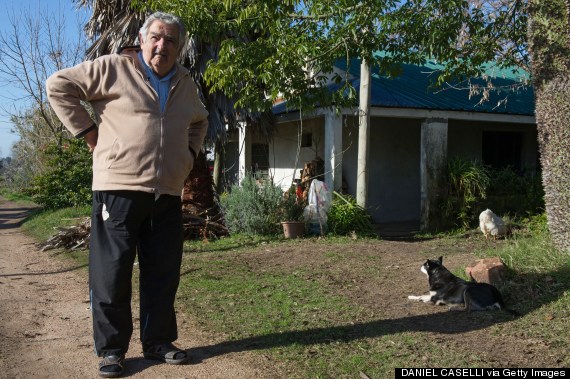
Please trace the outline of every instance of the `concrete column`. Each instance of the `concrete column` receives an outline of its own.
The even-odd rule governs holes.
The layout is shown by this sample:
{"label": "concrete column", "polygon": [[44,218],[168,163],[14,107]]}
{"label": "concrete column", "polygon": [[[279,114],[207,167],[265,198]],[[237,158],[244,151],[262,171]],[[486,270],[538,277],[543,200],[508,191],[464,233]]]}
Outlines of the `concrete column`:
{"label": "concrete column", "polygon": [[440,228],[443,220],[442,217],[441,206],[447,195],[447,174],[448,146],[448,119],[431,118],[423,121],[421,128],[421,156],[420,160],[421,184],[421,223],[420,227],[422,231],[434,231]]}
{"label": "concrete column", "polygon": [[247,173],[251,173],[251,141],[250,134],[247,128],[247,123],[244,121],[240,121],[238,129],[239,131],[239,155],[238,166],[239,164],[238,179],[240,185]]}
{"label": "concrete column", "polygon": [[325,182],[330,190],[340,190],[342,183],[342,120],[343,116],[334,112],[333,110],[328,110],[325,114],[324,137],[324,154],[325,176]]}
{"label": "concrete column", "polygon": [[370,67],[365,59],[363,59],[361,65],[360,89],[359,94],[359,122],[358,145],[357,172],[357,180],[356,199],[358,204],[366,210],[368,206],[368,185],[369,181],[368,174],[369,143],[370,137],[370,116],[371,80]]}

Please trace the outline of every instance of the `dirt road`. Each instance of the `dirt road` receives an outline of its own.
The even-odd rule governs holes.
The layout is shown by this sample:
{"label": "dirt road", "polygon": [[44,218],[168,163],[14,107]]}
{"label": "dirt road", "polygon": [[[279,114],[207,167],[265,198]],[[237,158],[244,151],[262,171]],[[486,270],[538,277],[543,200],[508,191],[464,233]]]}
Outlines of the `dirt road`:
{"label": "dirt road", "polygon": [[[99,359],[94,355],[91,333],[91,323],[86,270],[81,267],[75,267],[37,248],[33,239],[23,234],[20,228],[21,221],[29,213],[30,208],[0,199],[0,378],[97,378],[97,366]],[[138,325],[135,325],[135,332],[127,355],[125,377],[140,378],[248,378],[276,378],[275,373],[268,373],[268,364],[263,357],[245,352],[228,352],[224,354],[213,350],[213,346],[222,341],[214,341],[195,328],[190,319],[184,314],[178,313],[180,339],[175,343],[189,352],[192,358],[188,365],[174,366],[144,360],[137,337]]]}

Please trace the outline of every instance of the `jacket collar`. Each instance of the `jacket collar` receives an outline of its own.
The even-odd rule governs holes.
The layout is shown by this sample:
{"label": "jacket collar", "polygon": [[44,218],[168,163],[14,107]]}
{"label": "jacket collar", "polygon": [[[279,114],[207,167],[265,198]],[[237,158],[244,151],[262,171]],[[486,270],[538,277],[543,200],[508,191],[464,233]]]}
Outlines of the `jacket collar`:
{"label": "jacket collar", "polygon": [[[140,46],[126,46],[119,49],[117,53],[123,56],[129,57],[133,62],[138,71],[144,74],[145,73],[145,69],[140,61],[137,56],[137,55],[141,50]],[[182,65],[178,62],[176,62],[176,72],[172,78],[173,81],[177,81],[180,77],[190,75],[189,71]]]}

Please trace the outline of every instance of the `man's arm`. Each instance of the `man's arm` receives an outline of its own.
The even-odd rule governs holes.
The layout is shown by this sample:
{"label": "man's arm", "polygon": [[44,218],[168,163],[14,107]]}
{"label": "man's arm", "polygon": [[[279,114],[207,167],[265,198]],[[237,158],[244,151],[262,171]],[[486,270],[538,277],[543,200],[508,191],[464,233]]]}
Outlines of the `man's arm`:
{"label": "man's arm", "polygon": [[188,129],[188,136],[189,148],[195,159],[200,151],[205,137],[207,133],[209,123],[208,122],[208,116],[209,114],[204,105],[201,101],[198,94],[198,89],[192,81],[193,90],[195,94],[192,100],[192,106],[195,111]]}
{"label": "man's arm", "polygon": [[[88,61],[76,66],[59,71],[50,76],[46,82],[46,89],[49,101],[51,106],[60,120],[64,125],[74,136],[78,137],[84,136],[90,132],[93,127],[93,121],[90,115],[81,102],[90,100],[94,95],[93,93],[100,83],[100,68],[94,62]],[[89,136],[92,140],[93,133]]]}
{"label": "man's arm", "polygon": [[208,126],[207,111],[206,113],[206,117],[200,121],[192,123],[190,126],[188,136],[189,134],[189,148],[195,159],[200,151],[205,137],[207,132]]}

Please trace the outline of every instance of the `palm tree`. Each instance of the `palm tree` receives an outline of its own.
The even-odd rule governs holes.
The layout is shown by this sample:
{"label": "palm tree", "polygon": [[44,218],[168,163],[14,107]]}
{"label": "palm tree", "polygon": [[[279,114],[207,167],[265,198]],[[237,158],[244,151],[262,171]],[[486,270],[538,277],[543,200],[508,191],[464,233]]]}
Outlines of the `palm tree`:
{"label": "palm tree", "polygon": [[137,40],[138,32],[146,17],[144,13],[134,11],[130,6],[131,0],[73,0],[78,7],[92,8],[93,12],[84,29],[87,36],[93,43],[88,49],[86,53],[86,59],[91,59],[118,51],[120,47],[138,44]]}
{"label": "palm tree", "polygon": [[[235,109],[233,101],[220,91],[211,92],[203,79],[208,61],[217,59],[222,38],[217,38],[217,43],[201,41],[198,37],[192,37],[181,61],[191,72],[199,88],[206,107],[209,113],[209,127],[205,144],[215,147],[216,160],[220,162],[229,134],[238,127],[238,120],[254,125],[261,134],[269,137],[274,126],[272,115],[265,113],[255,113]],[[120,47],[138,44],[137,39],[138,32],[146,17],[147,13],[134,11],[130,6],[132,0],[73,0],[77,6],[91,8],[93,12],[84,29],[87,35],[93,42],[86,54],[86,59],[91,59],[118,51]],[[195,220],[196,215],[202,219],[218,221],[220,217],[216,199],[216,192],[204,152],[201,152],[192,171],[186,180],[183,199],[183,206],[186,220]],[[213,175],[219,178],[215,185],[219,191],[222,187],[222,182],[219,170]],[[216,168],[222,171],[222,165],[217,163]]]}

